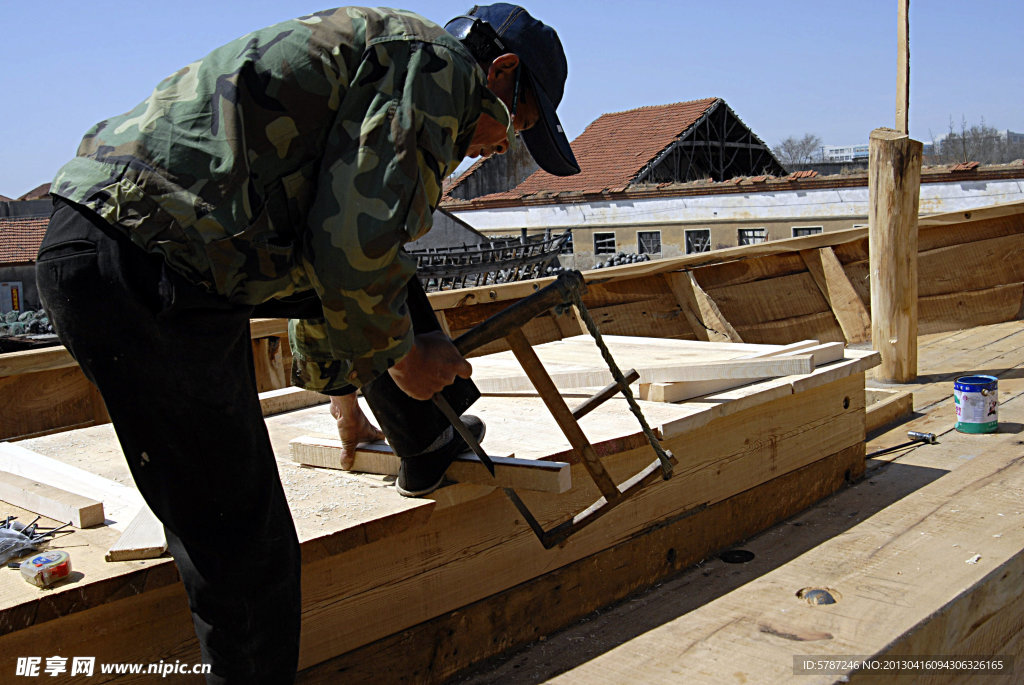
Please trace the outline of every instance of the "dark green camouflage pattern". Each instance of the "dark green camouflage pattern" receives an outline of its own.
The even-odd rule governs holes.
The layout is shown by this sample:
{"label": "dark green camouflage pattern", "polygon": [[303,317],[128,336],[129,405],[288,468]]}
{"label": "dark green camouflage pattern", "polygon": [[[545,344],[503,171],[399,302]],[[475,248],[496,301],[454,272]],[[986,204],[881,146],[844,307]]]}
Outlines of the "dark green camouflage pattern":
{"label": "dark green camouflage pattern", "polygon": [[291,323],[301,382],[313,390],[369,381],[407,353],[412,338],[402,290],[416,266],[399,248],[429,230],[444,178],[461,162],[481,111],[511,127],[507,108],[485,87],[485,75],[467,51],[441,27],[406,11],[342,7],[289,21],[242,36],[168,77],[134,110],[97,124],[83,139],[76,158],[59,170],[51,192],[89,207],[191,280],[242,304],[255,304],[312,288],[323,301],[324,319]]}

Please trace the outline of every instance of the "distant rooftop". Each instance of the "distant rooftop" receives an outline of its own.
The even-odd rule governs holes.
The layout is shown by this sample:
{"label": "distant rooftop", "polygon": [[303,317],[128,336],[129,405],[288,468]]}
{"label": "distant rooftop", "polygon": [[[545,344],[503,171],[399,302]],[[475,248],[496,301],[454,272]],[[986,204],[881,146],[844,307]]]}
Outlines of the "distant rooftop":
{"label": "distant rooftop", "polygon": [[47,227],[50,217],[0,217],[0,265],[22,264],[34,262]]}
{"label": "distant rooftop", "polygon": [[[582,173],[560,178],[539,169],[514,188],[477,197],[475,202],[571,193],[594,193],[622,191],[631,185],[647,182],[682,182],[708,176],[719,180],[754,173],[786,173],[769,149],[736,115],[720,97],[646,107],[602,115],[588,126],[571,144]],[[467,178],[487,171],[487,164],[477,163],[451,185],[445,201],[457,202],[451,190],[465,183]]]}

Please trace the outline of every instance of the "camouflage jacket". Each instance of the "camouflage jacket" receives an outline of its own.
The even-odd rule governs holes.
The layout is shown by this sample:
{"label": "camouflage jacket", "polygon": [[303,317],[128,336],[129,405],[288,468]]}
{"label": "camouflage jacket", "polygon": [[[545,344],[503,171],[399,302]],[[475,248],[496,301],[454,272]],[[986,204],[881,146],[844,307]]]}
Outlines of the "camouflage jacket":
{"label": "camouflage jacket", "polygon": [[416,265],[400,248],[429,230],[444,178],[462,160],[481,111],[510,127],[508,110],[486,87],[485,76],[468,51],[442,28],[406,11],[341,7],[289,21],[245,35],[169,76],[134,110],[95,125],[84,137],[76,157],[57,173],[51,192],[92,209],[146,250],[162,254],[168,265],[197,283],[240,304],[256,304],[312,288],[322,300],[324,319],[290,324],[299,384],[319,391],[368,382],[407,353],[412,339],[403,290]]}

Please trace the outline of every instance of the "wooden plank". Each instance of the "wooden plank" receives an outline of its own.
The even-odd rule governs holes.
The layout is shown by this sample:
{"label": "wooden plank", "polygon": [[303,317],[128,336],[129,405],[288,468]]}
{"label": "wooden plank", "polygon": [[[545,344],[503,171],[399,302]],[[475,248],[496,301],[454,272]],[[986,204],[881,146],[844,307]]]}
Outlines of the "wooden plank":
{"label": "wooden plank", "polygon": [[103,524],[104,520],[103,504],[92,499],[4,471],[0,471],[0,500],[63,523],[70,522],[77,528],[86,528]]}
{"label": "wooden plank", "polygon": [[949,246],[919,252],[919,297],[924,297],[991,288],[1024,282],[1024,232],[1004,236],[1000,236],[983,240],[978,239]]}
{"label": "wooden plank", "polygon": [[745,340],[762,344],[785,344],[795,340],[814,338],[826,342],[845,342],[845,338],[830,309],[819,312],[752,324],[738,325],[738,329]]}
{"label": "wooden plank", "polygon": [[103,503],[108,526],[123,531],[144,502],[140,494],[134,487],[126,486],[11,443],[0,443],[0,469],[27,478],[59,488],[75,492]]}
{"label": "wooden plank", "polygon": [[[493,478],[476,455],[464,454],[455,459],[445,475],[457,483],[472,483],[491,486],[556,493],[565,492],[571,488],[571,471],[568,463],[517,459],[511,456],[491,456],[496,468]],[[304,465],[339,469],[341,440],[311,436],[301,436],[290,441],[290,448],[293,461]],[[386,475],[398,475],[399,460],[388,445],[376,443],[362,444],[357,448],[354,465],[350,471]]]}
{"label": "wooden plank", "polygon": [[[708,380],[668,383],[651,383],[644,399],[659,402],[676,402],[722,392],[762,380],[764,377],[751,377],[747,378],[719,378]],[[745,357],[749,359],[758,359],[784,357],[795,355],[811,355],[814,367],[843,359],[844,346],[840,343],[818,344],[814,339]]]}
{"label": "wooden plank", "polygon": [[910,382],[917,374],[918,296],[918,236],[917,227],[921,166],[922,144],[909,138],[907,134],[887,129],[874,129],[869,138],[869,202],[872,340],[874,348],[882,354],[882,365],[875,370],[875,378],[889,382]]}
{"label": "wooden plank", "polygon": [[636,335],[659,338],[674,338],[689,335],[690,330],[674,298],[666,294],[662,297],[590,307],[587,304],[589,313],[601,332],[611,335]]}
{"label": "wooden plank", "polygon": [[311,406],[328,403],[330,398],[322,394],[296,387],[286,387],[259,393],[259,399],[263,415],[268,416]]}
{"label": "wooden plank", "polygon": [[[640,376],[640,383],[672,383],[686,381],[699,381],[723,379],[753,379],[811,373],[814,369],[814,360],[812,354],[778,358],[725,360],[712,362],[653,367],[634,367]],[[558,388],[588,387],[600,387],[613,382],[611,372],[606,369],[553,372],[548,374]],[[524,376],[484,376],[473,378],[481,392],[492,394],[533,390],[533,384]]]}
{"label": "wooden plank", "polygon": [[919,219],[919,228],[924,229],[969,223],[973,225],[980,221],[1010,217],[1018,220],[1024,217],[1024,202],[1010,202],[997,204],[966,210],[959,210],[932,215]]}
{"label": "wooden plank", "polygon": [[866,388],[866,418],[865,429],[868,434],[907,418],[913,414],[914,408],[914,396],[912,392],[893,390]]}
{"label": "wooden plank", "polygon": [[825,312],[829,312],[831,319],[831,310],[809,273],[805,269],[802,272],[758,281],[708,289],[708,295],[715,301],[737,330],[742,330],[745,326],[761,324]]}
{"label": "wooden plank", "polygon": [[800,254],[819,289],[831,308],[841,328],[848,343],[857,343],[870,340],[871,321],[869,312],[858,294],[850,282],[841,264],[831,248],[822,248],[817,250],[803,250]]}
{"label": "wooden plank", "polygon": [[0,377],[9,376],[47,370],[78,366],[77,363],[64,346],[56,346],[42,349],[17,351],[0,354]]}
{"label": "wooden plank", "polygon": [[109,549],[104,559],[109,562],[138,560],[157,558],[167,551],[167,542],[164,527],[155,516],[148,506],[143,506],[126,528],[121,536]]}
{"label": "wooden plank", "polygon": [[1024,284],[1017,283],[981,290],[960,292],[920,298],[918,302],[919,322],[919,333],[924,334],[937,333],[993,324],[1020,318],[1024,309]]}

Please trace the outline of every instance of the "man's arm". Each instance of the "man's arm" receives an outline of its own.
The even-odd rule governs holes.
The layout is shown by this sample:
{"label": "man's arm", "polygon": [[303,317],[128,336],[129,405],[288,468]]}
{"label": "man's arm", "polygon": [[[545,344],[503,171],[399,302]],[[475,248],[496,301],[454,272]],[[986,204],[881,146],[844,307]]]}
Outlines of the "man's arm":
{"label": "man's arm", "polygon": [[[317,197],[309,216],[309,238],[304,247],[303,264],[323,305],[324,319],[319,322],[300,321],[293,326],[293,347],[300,365],[315,366],[300,374],[301,378],[329,378],[329,384],[365,384],[406,356],[414,348],[403,288],[415,271],[415,262],[399,250],[402,244],[425,233],[431,225],[430,215],[440,198],[441,180],[459,161],[479,112],[479,90],[483,79],[468,60],[432,43],[406,43],[374,45],[377,55],[366,58],[389,68],[372,86],[379,94],[360,122],[347,122],[344,105],[332,131],[320,175]],[[414,375],[439,379],[426,384],[431,388],[468,370],[454,348],[440,355],[418,353],[398,373],[400,387],[421,396],[427,388],[408,380]],[[421,351],[438,352],[444,345],[428,338],[420,345]],[[353,87],[371,87],[357,82]]]}

